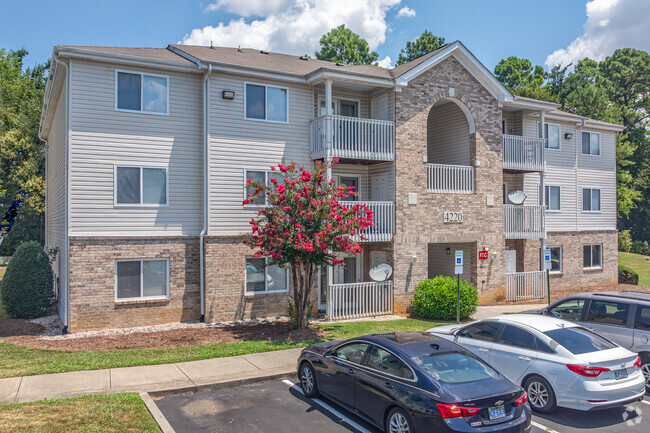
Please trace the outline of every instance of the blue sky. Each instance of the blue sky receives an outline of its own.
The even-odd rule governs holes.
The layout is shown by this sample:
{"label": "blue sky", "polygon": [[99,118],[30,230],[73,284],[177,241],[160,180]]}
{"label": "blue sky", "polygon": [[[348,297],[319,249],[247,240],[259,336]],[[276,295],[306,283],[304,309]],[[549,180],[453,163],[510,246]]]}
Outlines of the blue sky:
{"label": "blue sky", "polygon": [[491,71],[500,59],[513,55],[528,58],[536,64],[547,65],[586,56],[604,58],[616,48],[627,46],[648,50],[650,42],[650,0],[547,0],[540,2],[521,0],[285,0],[122,0],[100,1],[63,0],[57,1],[2,0],[3,24],[0,28],[0,47],[11,49],[26,48],[31,54],[26,60],[27,66],[47,60],[55,44],[165,47],[169,43],[184,42],[234,46],[251,46],[296,54],[312,53],[318,48],[317,37],[338,23],[344,23],[367,39],[385,64],[394,63],[406,41],[415,39],[425,28],[450,41],[460,39]]}

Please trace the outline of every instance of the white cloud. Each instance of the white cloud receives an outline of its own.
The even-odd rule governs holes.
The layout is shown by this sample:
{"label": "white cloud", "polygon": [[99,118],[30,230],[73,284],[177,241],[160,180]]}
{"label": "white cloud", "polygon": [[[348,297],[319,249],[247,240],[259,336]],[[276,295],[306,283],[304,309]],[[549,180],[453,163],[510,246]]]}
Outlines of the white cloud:
{"label": "white cloud", "polygon": [[634,48],[650,52],[650,27],[647,22],[650,17],[650,0],[593,0],[586,4],[587,20],[583,27],[583,34],[570,43],[567,48],[557,50],[548,56],[545,63],[549,68],[559,63],[566,65],[572,61],[574,65],[579,60],[588,57],[599,61],[610,55],[618,48]]}
{"label": "white cloud", "polygon": [[244,16],[261,16],[262,18],[250,20],[244,18],[234,19],[227,23],[220,22],[215,26],[210,26],[194,29],[182,39],[181,44],[210,45],[237,47],[250,47],[297,55],[310,54],[319,49],[319,38],[336,26],[344,24],[367,41],[370,49],[374,50],[385,41],[388,28],[386,12],[399,4],[401,0],[262,0],[219,0],[210,6],[211,10],[221,9]]}
{"label": "white cloud", "polygon": [[406,6],[405,6],[399,10],[397,14],[397,18],[408,17],[415,17],[416,15],[416,11]]}
{"label": "white cloud", "polygon": [[388,56],[385,57],[385,58],[378,61],[378,66],[386,68],[392,68],[392,61],[390,57]]}

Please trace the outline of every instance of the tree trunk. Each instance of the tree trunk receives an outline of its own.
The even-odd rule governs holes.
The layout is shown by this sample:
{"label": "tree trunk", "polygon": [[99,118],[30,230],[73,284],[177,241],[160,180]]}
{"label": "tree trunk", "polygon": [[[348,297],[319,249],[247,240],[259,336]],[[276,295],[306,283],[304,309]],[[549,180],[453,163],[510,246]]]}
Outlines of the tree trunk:
{"label": "tree trunk", "polygon": [[293,292],[293,296],[295,311],[297,318],[296,325],[299,330],[308,326],[309,310],[311,302],[311,293],[317,273],[317,267],[312,264],[295,264],[291,266],[291,273]]}

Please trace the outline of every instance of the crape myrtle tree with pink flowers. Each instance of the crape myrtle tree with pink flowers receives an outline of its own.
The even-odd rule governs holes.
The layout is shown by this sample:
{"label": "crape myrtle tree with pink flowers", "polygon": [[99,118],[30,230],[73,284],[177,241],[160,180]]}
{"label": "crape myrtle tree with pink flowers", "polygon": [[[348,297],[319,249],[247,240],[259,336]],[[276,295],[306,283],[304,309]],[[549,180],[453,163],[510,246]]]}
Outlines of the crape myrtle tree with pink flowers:
{"label": "crape myrtle tree with pink flowers", "polygon": [[251,219],[252,232],[246,236],[244,243],[255,249],[253,257],[267,257],[268,264],[290,269],[293,304],[295,315],[293,325],[298,328],[308,327],[309,309],[311,305],[311,291],[318,279],[318,266],[344,265],[344,261],[336,255],[342,252],[357,255],[364,251],[353,237],[364,239],[360,232],[373,225],[373,212],[363,204],[342,205],[339,201],[355,194],[354,187],[336,186],[333,181],[326,178],[327,163],[316,162],[312,171],[293,163],[270,168],[272,172],[268,186],[248,180],[247,185],[249,192],[243,204],[251,204],[257,198],[266,196],[266,206],[258,210],[256,218]]}

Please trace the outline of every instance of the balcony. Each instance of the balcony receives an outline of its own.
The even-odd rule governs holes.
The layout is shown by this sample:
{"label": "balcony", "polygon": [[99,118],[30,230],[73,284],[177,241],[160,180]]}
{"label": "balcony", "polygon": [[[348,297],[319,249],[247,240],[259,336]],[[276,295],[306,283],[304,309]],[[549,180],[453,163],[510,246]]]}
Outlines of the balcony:
{"label": "balcony", "polygon": [[503,169],[521,171],[544,171],[544,150],[546,139],[503,134]]}
{"label": "balcony", "polygon": [[504,205],[504,230],[506,239],[535,239],[544,238],[545,234],[545,206]]}
{"label": "balcony", "polygon": [[327,298],[326,305],[327,316],[329,320],[341,320],[392,314],[393,310],[393,282],[389,280],[380,282],[367,282],[340,284],[332,284],[327,287]]}
{"label": "balcony", "polygon": [[394,211],[394,202],[368,201],[341,201],[342,206],[351,206],[355,204],[363,204],[367,206],[373,211],[374,217],[374,224],[366,229],[361,233],[366,239],[362,241],[359,235],[354,236],[353,239],[358,242],[386,242],[391,241],[395,230]]}
{"label": "balcony", "polygon": [[530,272],[524,272],[506,273],[506,301],[515,301],[537,299],[541,299],[545,297],[547,285],[545,271],[534,271]]}
{"label": "balcony", "polygon": [[439,164],[428,164],[428,192],[433,193],[466,194],[474,194],[474,166]]}
{"label": "balcony", "polygon": [[334,115],[325,115],[311,121],[310,130],[311,137],[310,144],[310,154],[312,159],[326,159],[328,128],[331,128],[332,148],[332,157],[346,160],[393,161],[395,156],[395,122],[389,121]]}

